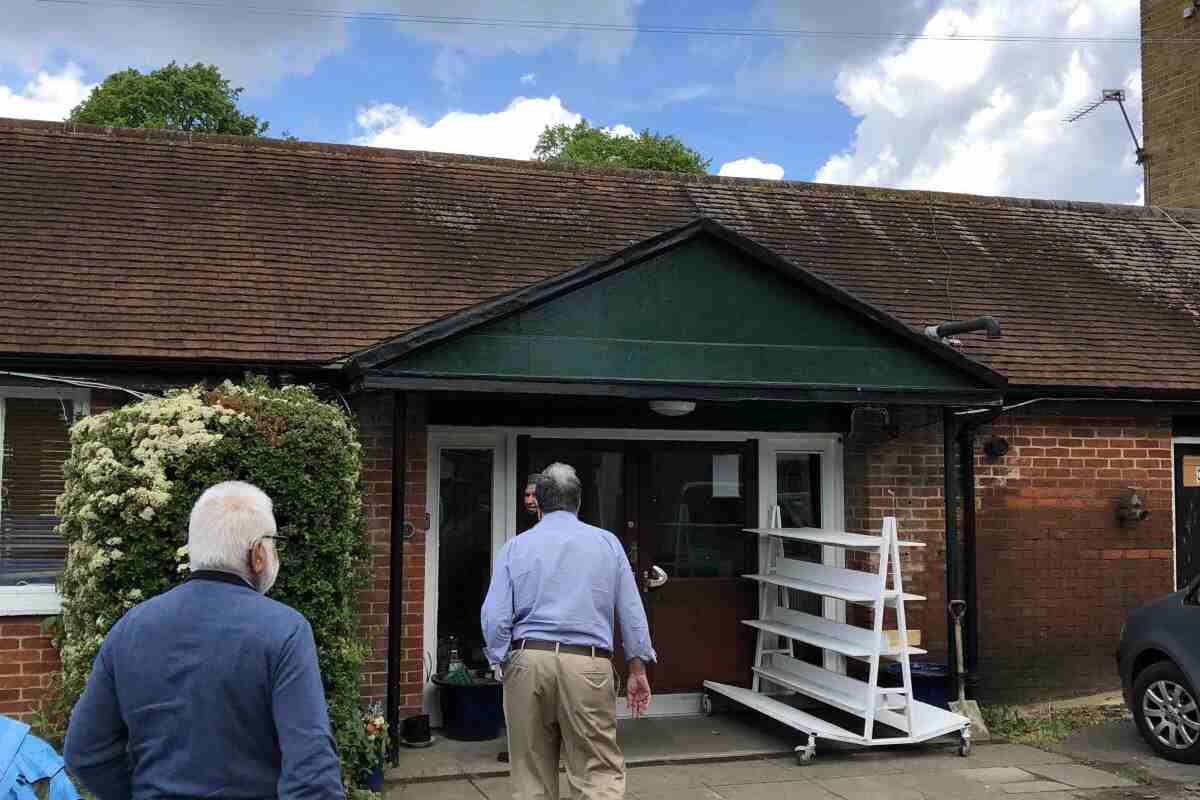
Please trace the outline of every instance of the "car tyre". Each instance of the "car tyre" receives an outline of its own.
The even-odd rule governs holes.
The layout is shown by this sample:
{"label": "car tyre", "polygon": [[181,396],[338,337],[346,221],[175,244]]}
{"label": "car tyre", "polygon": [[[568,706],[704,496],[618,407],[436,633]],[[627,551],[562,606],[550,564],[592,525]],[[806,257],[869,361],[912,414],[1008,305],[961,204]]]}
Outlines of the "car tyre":
{"label": "car tyre", "polygon": [[1146,742],[1160,755],[1169,760],[1185,763],[1200,763],[1200,697],[1179,668],[1172,662],[1163,661],[1152,664],[1135,677],[1132,695],[1132,708],[1139,731]]}

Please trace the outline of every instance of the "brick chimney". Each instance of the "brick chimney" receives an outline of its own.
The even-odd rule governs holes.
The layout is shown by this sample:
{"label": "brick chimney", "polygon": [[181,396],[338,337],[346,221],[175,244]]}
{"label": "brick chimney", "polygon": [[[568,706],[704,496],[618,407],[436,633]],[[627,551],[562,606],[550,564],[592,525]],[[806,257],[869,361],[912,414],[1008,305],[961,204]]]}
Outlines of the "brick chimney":
{"label": "brick chimney", "polygon": [[1200,207],[1200,0],[1141,0],[1143,136],[1148,170],[1146,204],[1171,207]]}

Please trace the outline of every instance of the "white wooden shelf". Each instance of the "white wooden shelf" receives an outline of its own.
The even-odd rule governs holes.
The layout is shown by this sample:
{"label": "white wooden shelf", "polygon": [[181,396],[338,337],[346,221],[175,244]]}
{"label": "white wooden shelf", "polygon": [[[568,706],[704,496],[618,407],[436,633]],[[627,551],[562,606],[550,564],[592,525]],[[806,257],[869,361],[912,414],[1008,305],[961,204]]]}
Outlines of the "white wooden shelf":
{"label": "white wooden shelf", "polygon": [[[859,604],[873,603],[879,598],[873,593],[860,592],[820,582],[777,575],[748,574],[743,577],[757,582],[780,586],[790,589],[807,592]],[[882,599],[890,605],[894,605],[898,595],[893,591],[883,592]],[[912,594],[903,594],[904,601],[918,601],[927,599],[923,596]]]}
{"label": "white wooden shelf", "polygon": [[[743,576],[759,584],[759,618],[742,621],[758,631],[750,689],[708,681],[705,690],[721,694],[808,734],[808,744],[797,748],[802,762],[812,759],[818,737],[867,745],[913,743],[956,731],[961,735],[959,753],[966,756],[970,749],[970,722],[966,717],[914,700],[909,658],[927,651],[909,644],[905,604],[926,598],[904,592],[900,568],[900,547],[923,547],[921,542],[899,542],[895,517],[885,518],[880,536],[810,528],[780,528],[778,507],[771,516],[775,527],[743,529],[760,537],[759,569]],[[872,628],[861,627],[790,608],[781,589],[805,592],[845,602],[869,605],[873,610]],[[877,569],[871,571],[850,569],[785,556],[783,543],[787,540],[878,553]],[[862,731],[858,733],[823,720],[766,694],[767,687],[796,692],[863,719]],[[867,681],[793,658],[792,642],[799,642],[867,664]],[[901,687],[878,686],[882,658],[901,663]],[[890,606],[896,610],[896,643],[890,642],[883,626],[884,611]],[[888,726],[903,735],[876,736],[876,726]],[[827,659],[826,666],[833,667],[843,659]]]}
{"label": "white wooden shelf", "polygon": [[[867,551],[879,551],[884,545],[883,537],[849,532],[832,531],[815,528],[749,528],[744,530],[749,533],[776,536],[783,539],[840,547],[845,549]],[[896,541],[899,547],[925,547],[925,543],[913,541]]]}

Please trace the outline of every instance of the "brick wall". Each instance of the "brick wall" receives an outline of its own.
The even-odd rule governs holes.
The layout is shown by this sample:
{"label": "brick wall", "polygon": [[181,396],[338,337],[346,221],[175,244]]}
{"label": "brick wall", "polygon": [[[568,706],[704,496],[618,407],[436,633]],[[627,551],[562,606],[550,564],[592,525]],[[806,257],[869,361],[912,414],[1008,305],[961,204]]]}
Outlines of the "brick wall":
{"label": "brick wall", "polygon": [[392,450],[394,431],[394,405],[391,391],[356,395],[351,402],[357,420],[361,446],[366,533],[372,557],[370,582],[359,599],[360,631],[370,650],[363,672],[363,697],[369,701],[385,701],[387,690],[388,606],[389,594],[392,488]]}
{"label": "brick wall", "polygon": [[409,392],[406,403],[405,480],[404,504],[405,519],[413,524],[412,537],[404,542],[402,603],[403,649],[400,677],[401,717],[421,711],[424,674],[423,619],[424,604],[425,546],[428,527],[426,512],[426,492],[428,440],[427,429],[428,409],[426,396]]}
{"label": "brick wall", "polygon": [[44,693],[50,677],[59,667],[58,655],[49,638],[41,629],[45,617],[2,617],[0,621],[0,714],[26,720],[36,708]]}
{"label": "brick wall", "polygon": [[[1086,418],[1020,416],[1003,418],[978,436],[980,446],[991,433],[1008,439],[1013,449],[995,464],[987,462],[977,449],[978,523],[977,565],[980,609],[979,651],[983,674],[980,694],[999,700],[1030,699],[1112,689],[1118,685],[1113,656],[1128,609],[1171,590],[1173,550],[1170,419]],[[1151,512],[1151,519],[1134,526],[1121,526],[1114,517],[1118,495],[1127,486],[1137,487]]]}
{"label": "brick wall", "polygon": [[[1149,186],[1147,202],[1161,206],[1200,207],[1200,154],[1194,145],[1200,135],[1200,11],[1190,19],[1183,18],[1184,0],[1141,0],[1143,123],[1144,146],[1148,156]],[[1155,37],[1171,37],[1177,40],[1169,43],[1146,42]],[[1185,46],[1178,42],[1179,37],[1187,37],[1192,43]]]}
{"label": "brick wall", "polygon": [[[1171,432],[1169,419],[1008,416],[977,434],[977,577],[979,612],[979,697],[995,702],[1028,701],[1117,688],[1113,656],[1127,610],[1172,588]],[[910,627],[920,628],[931,659],[944,658],[947,651],[942,435],[939,417],[932,411],[893,408],[889,418],[900,434],[846,438],[846,524],[853,530],[878,531],[884,515],[896,515],[902,537],[925,542],[928,547],[904,552],[905,589],[929,598],[906,607]],[[1115,518],[1116,498],[1127,485],[1140,489],[1152,518],[1136,526],[1121,526]],[[1013,448],[995,464],[986,459],[981,448],[991,434],[1006,437]],[[859,610],[851,619],[864,624],[870,619]]]}

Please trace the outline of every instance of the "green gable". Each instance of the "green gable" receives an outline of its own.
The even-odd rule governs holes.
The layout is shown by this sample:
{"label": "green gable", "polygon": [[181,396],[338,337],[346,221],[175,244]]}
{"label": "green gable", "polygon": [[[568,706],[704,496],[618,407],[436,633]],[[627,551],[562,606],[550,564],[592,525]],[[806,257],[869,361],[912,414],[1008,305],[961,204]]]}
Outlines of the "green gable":
{"label": "green gable", "polygon": [[635,264],[584,281],[560,295],[532,302],[514,312],[418,347],[381,366],[391,375],[504,379],[779,386],[909,392],[956,392],[995,389],[977,376],[875,320],[713,236],[698,235]]}

